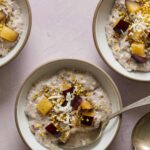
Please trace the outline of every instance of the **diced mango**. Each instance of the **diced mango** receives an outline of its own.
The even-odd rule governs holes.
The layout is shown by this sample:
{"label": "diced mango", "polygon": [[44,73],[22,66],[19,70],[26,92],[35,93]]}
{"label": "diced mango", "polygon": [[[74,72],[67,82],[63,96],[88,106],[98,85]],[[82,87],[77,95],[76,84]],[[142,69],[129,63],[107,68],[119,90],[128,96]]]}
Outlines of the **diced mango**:
{"label": "diced mango", "polygon": [[19,34],[17,32],[6,26],[3,26],[2,30],[0,34],[0,37],[8,41],[13,42],[17,40]]}
{"label": "diced mango", "polygon": [[82,116],[86,116],[93,117],[94,116],[94,112],[92,111],[83,111],[82,114]]}
{"label": "diced mango", "polygon": [[2,11],[0,11],[0,21],[6,20],[6,14]]}
{"label": "diced mango", "polygon": [[71,88],[72,86],[72,85],[67,83],[63,83],[62,86],[63,90],[66,90]]}
{"label": "diced mango", "polygon": [[52,109],[53,105],[46,97],[43,97],[41,101],[39,101],[38,105],[37,103],[37,108],[38,112],[42,114],[44,116]]}
{"label": "diced mango", "polygon": [[84,110],[91,110],[93,107],[91,103],[86,100],[84,100],[81,104],[81,108]]}
{"label": "diced mango", "polygon": [[129,13],[133,13],[138,11],[142,8],[141,7],[140,3],[130,0],[125,0],[126,7]]}
{"label": "diced mango", "polygon": [[60,142],[65,143],[67,142],[70,136],[70,131],[65,131],[67,132],[63,132],[60,137],[60,139],[59,137]]}
{"label": "diced mango", "polygon": [[138,43],[134,42],[133,44],[132,42],[130,49],[132,54],[137,55],[143,57],[145,57],[146,56],[145,51],[145,45],[142,43]]}

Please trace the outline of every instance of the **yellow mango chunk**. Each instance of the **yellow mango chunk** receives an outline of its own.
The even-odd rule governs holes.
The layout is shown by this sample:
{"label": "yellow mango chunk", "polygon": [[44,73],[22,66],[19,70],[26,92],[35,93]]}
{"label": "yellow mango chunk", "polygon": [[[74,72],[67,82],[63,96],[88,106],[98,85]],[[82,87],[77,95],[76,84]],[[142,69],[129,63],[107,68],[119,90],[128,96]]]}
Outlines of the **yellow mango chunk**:
{"label": "yellow mango chunk", "polygon": [[133,44],[132,42],[130,49],[132,54],[139,55],[137,56],[145,57],[146,56],[145,51],[145,45],[142,43],[138,43],[134,42]]}
{"label": "yellow mango chunk", "polygon": [[141,7],[140,3],[130,0],[127,0],[125,1],[126,7],[129,13],[134,13],[140,10],[141,8]]}
{"label": "yellow mango chunk", "polygon": [[84,110],[89,110],[93,108],[93,107],[90,102],[89,102],[85,100],[81,103],[81,108]]}
{"label": "yellow mango chunk", "polygon": [[17,40],[19,34],[17,32],[6,26],[3,26],[2,30],[0,34],[0,37],[8,41],[13,42]]}
{"label": "yellow mango chunk", "polygon": [[7,19],[6,18],[6,14],[2,11],[0,11],[0,21]]}
{"label": "yellow mango chunk", "polygon": [[37,108],[38,112],[42,114],[44,116],[52,109],[53,105],[46,97],[43,97],[41,101],[37,104]]}
{"label": "yellow mango chunk", "polygon": [[92,111],[83,111],[82,114],[83,116],[87,116],[92,117],[94,116],[94,112]]}

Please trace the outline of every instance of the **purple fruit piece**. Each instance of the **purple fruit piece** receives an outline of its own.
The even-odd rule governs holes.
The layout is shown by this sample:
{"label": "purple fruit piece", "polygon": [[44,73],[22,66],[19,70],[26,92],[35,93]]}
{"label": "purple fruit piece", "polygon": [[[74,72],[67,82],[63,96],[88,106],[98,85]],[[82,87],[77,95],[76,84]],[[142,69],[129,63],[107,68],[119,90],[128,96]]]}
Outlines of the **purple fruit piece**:
{"label": "purple fruit piece", "polygon": [[120,34],[123,32],[125,32],[128,28],[130,24],[130,23],[125,21],[121,19],[113,29],[114,29],[114,31]]}
{"label": "purple fruit piece", "polygon": [[94,117],[88,116],[82,116],[82,118],[81,122],[83,125],[90,126],[92,125]]}
{"label": "purple fruit piece", "polygon": [[147,38],[150,39],[150,34],[149,32]]}
{"label": "purple fruit piece", "polygon": [[136,62],[141,63],[146,63],[147,62],[147,58],[146,57],[142,57],[134,54],[132,54],[132,57]]}
{"label": "purple fruit piece", "polygon": [[57,129],[52,123],[50,124],[49,125],[45,127],[46,131],[50,133],[57,138],[61,136],[61,132],[57,130]]}
{"label": "purple fruit piece", "polygon": [[64,96],[66,96],[68,92],[69,93],[73,93],[74,89],[74,87],[72,87],[62,92]]}
{"label": "purple fruit piece", "polygon": [[72,100],[71,105],[75,111],[76,110],[77,110],[79,106],[80,106],[82,102],[82,98],[79,96],[75,96],[74,100]]}
{"label": "purple fruit piece", "polygon": [[68,101],[65,100],[61,106],[65,107],[67,105]]}

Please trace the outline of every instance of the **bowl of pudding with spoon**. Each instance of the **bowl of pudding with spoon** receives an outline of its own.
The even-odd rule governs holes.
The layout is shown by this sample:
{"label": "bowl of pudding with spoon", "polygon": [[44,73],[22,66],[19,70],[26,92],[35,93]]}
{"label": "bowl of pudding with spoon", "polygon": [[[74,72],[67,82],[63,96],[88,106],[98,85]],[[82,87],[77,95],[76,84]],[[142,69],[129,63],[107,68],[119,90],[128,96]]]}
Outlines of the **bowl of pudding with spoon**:
{"label": "bowl of pudding with spoon", "polygon": [[100,68],[94,65],[84,61],[73,59],[60,59],[53,61],[49,62],[36,69],[25,81],[20,90],[17,97],[15,110],[16,124],[21,137],[26,144],[32,149],[38,149],[43,150],[55,148],[55,149],[59,149],[75,147],[83,147],[79,149],[92,149],[96,150],[101,149],[106,149],[111,143],[114,139],[119,129],[121,120],[120,116],[113,119],[103,128],[103,132],[102,137],[96,140],[99,135],[102,125],[112,113],[119,111],[122,107],[121,97],[117,88],[115,84],[109,76]]}

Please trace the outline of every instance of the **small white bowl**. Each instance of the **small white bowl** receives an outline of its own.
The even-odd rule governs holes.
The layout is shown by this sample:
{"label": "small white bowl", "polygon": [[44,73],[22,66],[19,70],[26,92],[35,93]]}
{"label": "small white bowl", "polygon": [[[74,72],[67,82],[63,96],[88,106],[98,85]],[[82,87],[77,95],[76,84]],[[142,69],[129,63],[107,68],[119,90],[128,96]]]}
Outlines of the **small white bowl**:
{"label": "small white bowl", "polygon": [[[25,108],[26,98],[28,93],[31,88],[33,83],[34,83],[40,78],[43,76],[48,75],[52,75],[58,71],[64,68],[68,68],[75,69],[83,71],[90,72],[93,76],[97,78],[98,82],[100,82],[101,85],[108,95],[110,100],[111,100],[113,112],[114,112],[121,109],[122,107],[122,103],[120,95],[118,90],[115,84],[109,76],[101,69],[87,62],[81,61],[82,60],[66,59],[62,59],[60,60],[56,60],[48,63],[38,68],[26,79],[19,92],[17,97],[15,109],[15,114],[16,124],[20,135],[27,146],[34,150],[46,150],[46,148],[45,148],[36,141],[34,136],[30,131],[27,118],[24,112]],[[121,120],[120,121],[120,117],[119,117],[112,119],[107,126],[101,139],[97,142],[83,149],[90,150],[90,149],[97,150],[103,150],[107,148],[111,143],[114,139],[119,129]]]}
{"label": "small white bowl", "polygon": [[108,22],[109,16],[111,13],[115,0],[101,0],[98,4],[96,10],[95,9],[95,14],[93,20],[93,36],[94,40],[97,50],[107,64],[114,70],[120,74],[130,79],[136,80],[139,81],[143,81],[147,82],[150,81],[150,73],[131,72],[125,71],[127,70],[123,68],[114,57],[112,51],[107,42],[105,31],[105,27]]}
{"label": "small white bowl", "polygon": [[6,64],[16,57],[21,51],[24,47],[27,41],[30,34],[32,22],[31,8],[30,7],[28,0],[15,0],[21,9],[24,27],[23,32],[18,42],[5,57],[0,58],[0,67],[4,66]]}

